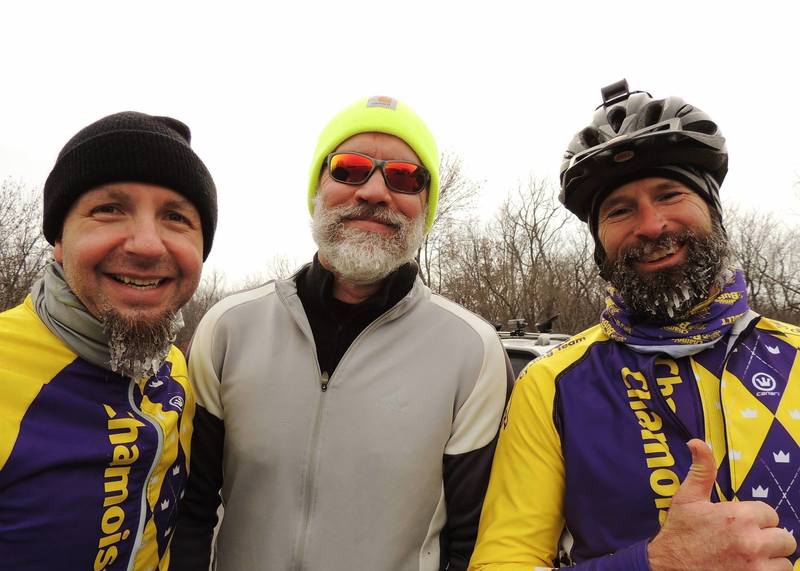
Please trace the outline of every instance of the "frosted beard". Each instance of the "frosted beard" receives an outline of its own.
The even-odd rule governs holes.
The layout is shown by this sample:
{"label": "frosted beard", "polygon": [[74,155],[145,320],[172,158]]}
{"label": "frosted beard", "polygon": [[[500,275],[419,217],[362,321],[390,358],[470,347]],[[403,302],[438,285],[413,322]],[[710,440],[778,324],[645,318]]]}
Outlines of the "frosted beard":
{"label": "frosted beard", "polygon": [[180,312],[168,312],[153,319],[146,319],[142,316],[127,317],[110,308],[101,308],[101,319],[108,342],[110,353],[110,370],[135,380],[154,375],[165,361],[175,337],[183,326],[183,322]]}
{"label": "frosted beard", "polygon": [[[640,245],[630,249],[613,261],[606,261],[603,265],[603,275],[609,276],[608,280],[616,289],[631,317],[646,321],[669,322],[687,318],[692,308],[707,299],[713,288],[724,281],[729,258],[729,248],[727,239],[720,225],[714,220],[712,230],[702,236],[689,231],[665,234],[654,240],[643,238]],[[686,244],[687,254],[685,263],[675,267],[645,273],[637,271],[634,267],[635,262],[657,249],[665,249]]]}
{"label": "frosted beard", "polygon": [[[312,223],[312,235],[319,248],[319,255],[343,278],[353,283],[362,284],[374,283],[384,278],[402,265],[413,260],[424,239],[424,229],[426,216],[424,211],[415,218],[411,219],[385,206],[362,205],[325,208],[318,194],[315,200],[315,208]],[[345,225],[346,219],[371,219],[393,227],[395,231],[390,236]]]}

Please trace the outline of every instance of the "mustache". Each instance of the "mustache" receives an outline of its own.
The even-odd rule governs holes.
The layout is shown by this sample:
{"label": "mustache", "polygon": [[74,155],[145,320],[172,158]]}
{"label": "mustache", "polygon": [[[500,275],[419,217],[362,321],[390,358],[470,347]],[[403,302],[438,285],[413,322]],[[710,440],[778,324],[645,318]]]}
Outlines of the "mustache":
{"label": "mustache", "polygon": [[157,257],[145,257],[132,254],[118,252],[105,259],[99,270],[110,273],[124,273],[125,270],[136,270],[150,272],[165,275],[173,275],[176,271],[175,263],[165,255]]}
{"label": "mustache", "polygon": [[682,232],[671,232],[662,234],[658,238],[652,239],[645,237],[640,238],[638,244],[631,247],[622,253],[621,261],[627,264],[637,261],[644,256],[648,255],[657,250],[668,249],[674,246],[679,246],[691,239],[696,237],[694,233],[690,231],[684,231]]}
{"label": "mustache", "polygon": [[393,210],[387,206],[373,205],[367,204],[349,206],[345,205],[329,209],[330,213],[335,215],[340,223],[344,220],[370,220],[393,226],[398,228],[410,222],[410,219],[402,214]]}

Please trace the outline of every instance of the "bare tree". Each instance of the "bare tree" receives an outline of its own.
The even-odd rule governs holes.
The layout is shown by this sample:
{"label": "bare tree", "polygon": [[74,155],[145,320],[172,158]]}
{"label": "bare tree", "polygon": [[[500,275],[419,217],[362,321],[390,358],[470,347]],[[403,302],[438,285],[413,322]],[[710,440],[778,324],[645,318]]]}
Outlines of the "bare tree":
{"label": "bare tree", "polygon": [[201,319],[212,306],[225,297],[224,279],[219,272],[215,271],[202,280],[190,301],[181,309],[184,322],[184,326],[177,335],[175,345],[186,354],[192,337]]}
{"label": "bare tree", "polygon": [[446,258],[442,256],[443,249],[454,237],[454,233],[473,207],[475,199],[480,189],[479,184],[464,175],[461,158],[454,154],[446,152],[441,155],[438,207],[434,223],[417,254],[417,261],[420,267],[420,277],[433,291],[441,292],[441,278]]}
{"label": "bare tree", "polygon": [[41,226],[41,192],[32,191],[23,184],[6,178],[0,185],[0,311],[18,305],[29,292],[34,281],[40,277],[49,259],[51,250],[43,236]]}
{"label": "bare tree", "polygon": [[463,223],[459,232],[452,232],[440,253],[447,263],[439,274],[442,293],[492,322],[504,324],[510,319],[522,318],[532,324],[545,321],[557,314],[561,316],[554,326],[557,331],[575,332],[596,321],[603,304],[603,292],[593,258],[593,241],[583,226],[572,220],[569,214],[555,199],[555,193],[548,183],[533,178],[504,202],[495,220],[483,225],[473,220]]}
{"label": "bare tree", "polygon": [[774,215],[756,211],[742,211],[731,207],[725,214],[725,223],[736,264],[743,269],[747,283],[749,304],[754,310],[774,318],[796,324],[800,323],[800,234],[796,228],[775,219]]}

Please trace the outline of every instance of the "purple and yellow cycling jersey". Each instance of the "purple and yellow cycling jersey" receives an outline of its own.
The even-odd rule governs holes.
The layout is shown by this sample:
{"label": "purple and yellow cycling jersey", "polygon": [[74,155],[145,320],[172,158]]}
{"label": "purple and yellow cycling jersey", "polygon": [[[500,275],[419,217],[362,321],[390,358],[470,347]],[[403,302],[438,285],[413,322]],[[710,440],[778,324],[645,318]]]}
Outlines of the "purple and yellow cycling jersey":
{"label": "purple and yellow cycling jersey", "polygon": [[[663,353],[641,353],[608,338],[599,325],[586,331],[529,365],[516,384],[503,424],[471,569],[528,570],[555,566],[560,543],[578,569],[649,570],[646,553],[647,541],[659,532],[675,493],[686,475],[692,459],[685,442],[697,436],[710,444],[719,470],[712,501],[764,501],[777,510],[781,527],[800,534],[800,328],[756,316],[729,347],[727,338],[694,355],[672,358]],[[790,559],[798,561],[797,551]]]}
{"label": "purple and yellow cycling jersey", "polygon": [[114,570],[167,569],[169,561],[168,549],[186,479],[194,403],[183,357],[174,346],[156,375],[136,382],[94,365],[77,356],[40,321],[28,297],[24,303],[0,315],[0,562],[7,569]]}

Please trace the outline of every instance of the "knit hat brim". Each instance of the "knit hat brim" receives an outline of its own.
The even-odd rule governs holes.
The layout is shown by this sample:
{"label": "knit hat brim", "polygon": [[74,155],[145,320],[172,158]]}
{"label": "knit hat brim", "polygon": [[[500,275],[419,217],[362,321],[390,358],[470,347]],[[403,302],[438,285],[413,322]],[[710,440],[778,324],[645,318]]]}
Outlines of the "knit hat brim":
{"label": "knit hat brim", "polygon": [[[168,119],[131,112],[126,112],[102,119],[78,133],[65,147],[48,177],[44,187],[43,230],[45,238],[52,245],[59,238],[64,220],[74,202],[84,193],[101,185],[118,182],[141,182],[165,187],[186,197],[197,209],[201,219],[203,240],[203,260],[207,258],[212,246],[217,220],[216,188],[208,170],[188,144],[188,127],[171,118],[166,125],[181,125],[186,131],[187,138],[164,128],[164,133],[146,128],[150,122]],[[103,129],[103,122],[124,116],[128,127]],[[90,137],[80,137],[90,129],[94,130]],[[142,122],[143,128],[135,128],[136,121]]]}

